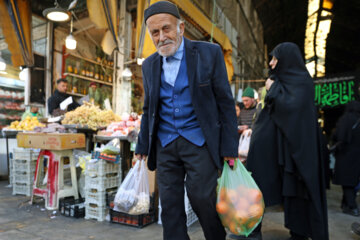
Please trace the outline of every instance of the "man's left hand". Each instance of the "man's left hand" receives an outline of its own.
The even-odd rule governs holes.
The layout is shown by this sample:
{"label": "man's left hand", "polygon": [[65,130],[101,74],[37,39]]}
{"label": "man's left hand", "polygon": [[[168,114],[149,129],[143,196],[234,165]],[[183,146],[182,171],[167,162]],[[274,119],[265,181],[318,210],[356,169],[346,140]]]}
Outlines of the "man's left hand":
{"label": "man's left hand", "polygon": [[236,158],[234,157],[224,157],[224,161],[227,161],[230,167],[231,165],[231,167],[235,165],[234,164]]}

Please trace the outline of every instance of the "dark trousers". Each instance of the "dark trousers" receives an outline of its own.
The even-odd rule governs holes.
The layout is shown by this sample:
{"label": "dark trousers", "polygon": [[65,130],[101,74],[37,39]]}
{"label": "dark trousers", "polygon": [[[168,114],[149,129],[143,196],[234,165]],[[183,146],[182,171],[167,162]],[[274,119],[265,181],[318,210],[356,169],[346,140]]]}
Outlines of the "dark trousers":
{"label": "dark trousers", "polygon": [[[223,227],[216,211],[216,191],[218,172],[216,167],[213,162],[206,146],[199,147],[193,144],[181,137],[164,147],[161,146],[160,141],[157,141],[157,178],[161,203],[162,211],[161,217],[163,226],[163,238],[166,240],[190,240],[187,232],[185,206],[184,208],[184,183],[192,208],[198,217],[206,239],[209,240],[225,240],[226,233]],[[184,180],[186,174],[186,182]]]}
{"label": "dark trousers", "polygon": [[346,205],[347,206],[351,209],[357,208],[356,197],[356,195],[355,186],[342,186],[343,191],[343,195],[342,204]]}

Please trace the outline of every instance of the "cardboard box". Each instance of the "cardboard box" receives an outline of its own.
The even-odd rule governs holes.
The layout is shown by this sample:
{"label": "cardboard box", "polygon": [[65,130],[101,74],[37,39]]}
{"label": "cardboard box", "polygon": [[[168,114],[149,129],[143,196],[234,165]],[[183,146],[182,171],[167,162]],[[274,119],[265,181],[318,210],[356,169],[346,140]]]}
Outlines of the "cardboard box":
{"label": "cardboard box", "polygon": [[82,133],[19,133],[17,136],[18,147],[29,148],[34,148],[50,150],[63,150],[79,148],[85,148],[85,135]]}

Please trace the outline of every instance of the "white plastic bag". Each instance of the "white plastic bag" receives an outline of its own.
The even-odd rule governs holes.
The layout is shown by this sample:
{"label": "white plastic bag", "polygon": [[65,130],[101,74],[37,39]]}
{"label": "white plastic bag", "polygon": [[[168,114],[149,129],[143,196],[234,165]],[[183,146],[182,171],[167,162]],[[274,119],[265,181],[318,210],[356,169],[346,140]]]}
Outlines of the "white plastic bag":
{"label": "white plastic bag", "polygon": [[244,130],[240,137],[239,142],[238,152],[240,160],[242,160],[242,161],[246,159],[248,154],[250,143],[252,131],[251,129]]}
{"label": "white plastic bag", "polygon": [[145,161],[139,160],[130,170],[123,182],[119,188],[114,200],[114,210],[131,214],[135,215],[149,212],[150,204],[149,187],[147,169],[145,165]]}

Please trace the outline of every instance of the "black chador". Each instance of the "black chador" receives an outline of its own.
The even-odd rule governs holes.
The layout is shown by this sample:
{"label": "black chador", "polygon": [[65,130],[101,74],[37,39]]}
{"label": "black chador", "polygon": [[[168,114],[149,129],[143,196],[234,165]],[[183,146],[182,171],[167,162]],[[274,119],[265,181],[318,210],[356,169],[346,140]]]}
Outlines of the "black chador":
{"label": "black chador", "polygon": [[278,59],[276,67],[270,73],[274,82],[269,90],[265,99],[265,106],[254,125],[247,162],[247,167],[263,193],[266,206],[284,204],[285,224],[292,234],[309,237],[314,240],[328,240],[327,210],[323,162],[320,155],[320,139],[316,109],[314,105],[314,88],[313,81],[306,68],[298,46],[292,43],[281,43],[270,54]]}

